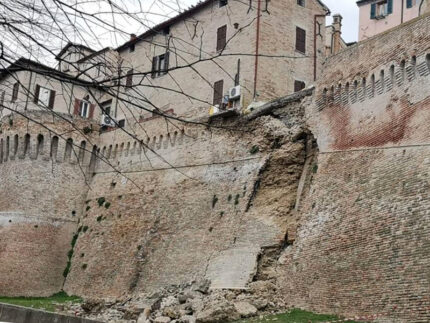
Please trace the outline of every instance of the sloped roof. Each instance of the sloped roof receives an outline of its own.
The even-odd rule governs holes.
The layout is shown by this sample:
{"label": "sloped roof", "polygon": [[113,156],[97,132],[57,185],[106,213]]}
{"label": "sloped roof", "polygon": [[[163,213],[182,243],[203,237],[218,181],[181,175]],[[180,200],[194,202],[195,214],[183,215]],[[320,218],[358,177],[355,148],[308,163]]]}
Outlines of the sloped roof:
{"label": "sloped roof", "polygon": [[66,82],[70,82],[74,84],[85,86],[93,86],[95,85],[91,82],[77,78],[73,76],[53,68],[37,62],[24,58],[20,58],[7,67],[0,70],[0,80],[1,80],[15,72],[24,71],[32,71],[56,79],[63,80]]}
{"label": "sloped roof", "polygon": [[75,43],[69,42],[66,46],[62,48],[60,52],[57,54],[55,58],[58,59],[71,47],[76,47],[89,51],[93,53],[96,51],[86,46],[81,44],[77,44]]}
{"label": "sloped roof", "polygon": [[[128,41],[123,44],[115,50],[119,51],[123,50],[140,41],[156,34],[160,32],[169,27],[175,23],[183,20],[188,18],[200,10],[204,8],[208,5],[217,2],[217,0],[205,0],[199,2],[195,5],[173,17],[149,29],[145,32],[135,38]],[[327,15],[329,15],[330,11],[328,7],[320,0],[316,0],[318,4],[320,4],[326,12]]]}
{"label": "sloped roof", "polygon": [[77,63],[82,63],[90,59],[102,54],[107,51],[111,50],[111,47],[107,47],[103,49],[92,53],[78,60]]}
{"label": "sloped roof", "polygon": [[359,6],[369,3],[375,2],[378,0],[360,0],[355,3]]}

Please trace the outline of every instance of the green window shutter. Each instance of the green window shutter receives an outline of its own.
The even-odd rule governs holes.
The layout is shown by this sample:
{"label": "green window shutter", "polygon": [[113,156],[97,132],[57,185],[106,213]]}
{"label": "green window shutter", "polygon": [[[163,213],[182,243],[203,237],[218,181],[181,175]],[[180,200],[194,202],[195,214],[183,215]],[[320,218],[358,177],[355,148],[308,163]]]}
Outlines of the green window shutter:
{"label": "green window shutter", "polygon": [[376,4],[374,3],[375,4],[371,4],[371,10],[370,17],[371,19],[375,19],[376,13]]}
{"label": "green window shutter", "polygon": [[412,0],[407,0],[407,8],[412,8],[413,5]]}
{"label": "green window shutter", "polygon": [[392,14],[393,12],[393,0],[388,0],[388,3],[387,14]]}

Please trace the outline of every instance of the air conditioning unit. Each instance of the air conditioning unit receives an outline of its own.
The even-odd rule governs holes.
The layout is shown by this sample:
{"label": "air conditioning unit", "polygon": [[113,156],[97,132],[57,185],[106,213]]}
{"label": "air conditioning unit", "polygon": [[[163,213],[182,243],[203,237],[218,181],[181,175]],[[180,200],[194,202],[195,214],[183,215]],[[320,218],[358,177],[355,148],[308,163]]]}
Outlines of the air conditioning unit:
{"label": "air conditioning unit", "polygon": [[234,87],[229,90],[229,99],[232,100],[240,99],[241,93],[241,86],[239,85]]}
{"label": "air conditioning unit", "polygon": [[114,121],[109,115],[103,114],[101,118],[101,125],[103,126],[114,127],[116,126]]}

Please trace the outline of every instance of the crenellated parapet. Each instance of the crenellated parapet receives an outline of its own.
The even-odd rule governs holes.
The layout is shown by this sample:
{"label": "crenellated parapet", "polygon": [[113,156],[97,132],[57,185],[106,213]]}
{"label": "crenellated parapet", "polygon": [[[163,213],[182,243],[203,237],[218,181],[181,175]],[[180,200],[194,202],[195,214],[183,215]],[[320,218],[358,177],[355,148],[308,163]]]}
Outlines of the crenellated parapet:
{"label": "crenellated parapet", "polygon": [[2,120],[2,126],[0,136],[0,165],[12,162],[23,160],[43,161],[53,163],[59,163],[78,164],[84,168],[89,168],[95,160],[97,150],[98,130],[98,126],[82,119],[72,123],[66,115],[58,115],[54,116],[50,113],[42,112],[31,112],[24,115],[12,115],[7,117]]}
{"label": "crenellated parapet", "polygon": [[318,140],[319,146],[322,152],[328,152],[381,147],[385,148],[430,143],[430,134],[427,130],[427,120],[430,116],[430,16],[426,15],[349,47],[325,60],[323,70],[324,77],[317,82],[313,105],[308,109],[309,123]]}
{"label": "crenellated parapet", "polygon": [[222,148],[225,152],[233,150],[238,147],[229,147],[216,145],[218,129],[214,128],[209,128],[205,125],[194,124],[183,122],[178,123],[173,126],[165,127],[165,120],[158,120],[144,130],[137,131],[131,135],[125,132],[120,129],[101,135],[97,152],[96,172],[143,169],[159,166],[166,166],[166,163],[172,163],[176,165],[180,165],[191,163],[190,159],[191,153],[196,159],[203,160],[209,160],[211,156],[204,147],[211,145],[215,145],[211,151],[217,151]]}
{"label": "crenellated parapet", "polygon": [[430,78],[430,49],[427,53],[417,56],[404,57],[400,60],[392,61],[366,72],[361,72],[360,75],[350,78],[342,78],[330,83],[323,80],[318,87],[316,97],[316,105],[319,112],[333,105],[348,107],[353,105],[366,103],[377,98],[379,96],[389,93],[393,93],[393,90],[405,90],[412,86],[425,86]]}

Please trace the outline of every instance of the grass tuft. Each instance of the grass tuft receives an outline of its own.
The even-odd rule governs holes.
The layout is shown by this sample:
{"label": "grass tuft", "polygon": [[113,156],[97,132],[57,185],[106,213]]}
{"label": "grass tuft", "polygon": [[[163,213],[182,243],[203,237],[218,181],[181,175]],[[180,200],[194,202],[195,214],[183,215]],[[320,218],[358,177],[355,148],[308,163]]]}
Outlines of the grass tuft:
{"label": "grass tuft", "polygon": [[66,293],[62,291],[49,297],[0,297],[0,303],[4,303],[26,307],[43,310],[51,312],[56,312],[56,304],[63,304],[68,302],[77,303],[81,303],[82,301],[81,297],[67,295]]}
{"label": "grass tuft", "polygon": [[[294,309],[289,312],[282,314],[266,316],[263,318],[253,318],[241,320],[235,322],[246,323],[264,323],[272,321],[279,323],[306,323],[323,322],[339,320],[340,319],[337,315],[323,314],[317,314],[298,309]],[[350,323],[360,323],[353,321],[344,321]]]}
{"label": "grass tuft", "polygon": [[101,197],[97,199],[97,202],[100,208],[105,202],[105,198],[103,197]]}
{"label": "grass tuft", "polygon": [[259,147],[255,145],[249,150],[251,151],[249,151],[251,155],[257,154],[259,151]]}

